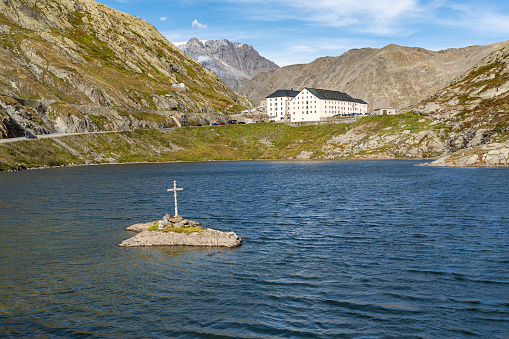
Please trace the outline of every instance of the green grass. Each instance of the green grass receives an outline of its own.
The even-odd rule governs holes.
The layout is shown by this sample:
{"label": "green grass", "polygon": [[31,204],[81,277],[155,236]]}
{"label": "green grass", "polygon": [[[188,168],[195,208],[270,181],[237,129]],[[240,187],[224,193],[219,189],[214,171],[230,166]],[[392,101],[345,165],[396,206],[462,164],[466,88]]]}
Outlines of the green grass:
{"label": "green grass", "polygon": [[84,160],[76,156],[51,139],[38,139],[34,140],[26,140],[2,144],[0,146],[0,170],[23,169],[37,167],[50,167],[84,163]]}
{"label": "green grass", "polygon": [[148,230],[158,230],[159,226],[159,222],[158,222],[152,226],[149,227]]}
{"label": "green grass", "polygon": [[50,105],[49,114],[51,116],[57,116],[64,117],[72,115],[74,115],[81,118],[83,115],[80,111],[72,106],[66,104],[62,102],[55,102]]}
{"label": "green grass", "polygon": [[[417,133],[429,124],[429,120],[419,122],[422,117],[415,114],[405,114],[398,116],[371,116],[360,119],[353,124],[327,124],[296,127],[283,124],[269,123],[238,125],[175,128],[172,133],[161,133],[156,130],[141,130],[95,134],[70,135],[58,138],[59,142],[64,143],[66,147],[51,139],[24,140],[16,142],[0,144],[0,170],[74,164],[101,163],[108,163],[112,161],[120,163],[141,162],[192,161],[217,160],[271,160],[296,158],[302,151],[313,152],[312,158],[320,159],[327,155],[323,148],[333,136],[342,135],[354,128],[368,136],[373,135],[381,135],[406,130]],[[379,148],[370,150],[370,154],[381,152],[397,155],[397,143],[391,143]],[[91,120],[100,127],[104,127],[103,117],[90,115]],[[344,145],[330,144],[340,150]],[[348,155],[337,155],[340,159]],[[356,156],[351,154],[347,157]]]}
{"label": "green grass", "polygon": [[106,127],[109,120],[105,117],[103,116],[93,115],[89,114],[88,117],[95,125],[99,127],[99,129],[103,131],[108,129]]}
{"label": "green grass", "polygon": [[204,232],[207,230],[200,227],[197,227],[192,226],[188,227],[169,227],[163,230],[163,232],[167,233],[174,232],[172,233],[177,233],[188,234],[198,232]]}

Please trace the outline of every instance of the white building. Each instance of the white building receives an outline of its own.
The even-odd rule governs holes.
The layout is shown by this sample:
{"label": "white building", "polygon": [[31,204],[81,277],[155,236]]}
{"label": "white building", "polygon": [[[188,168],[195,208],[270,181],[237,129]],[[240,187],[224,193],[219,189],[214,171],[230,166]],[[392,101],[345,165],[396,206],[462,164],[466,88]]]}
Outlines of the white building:
{"label": "white building", "polygon": [[375,109],[374,112],[375,115],[394,115],[396,114],[396,110],[393,108],[377,108],[379,109]]}
{"label": "white building", "polygon": [[290,122],[315,121],[319,121],[323,118],[335,116],[339,115],[343,116],[350,115],[363,115],[367,113],[367,103],[360,99],[356,99],[343,92],[321,89],[305,88],[297,94],[289,103]]}
{"label": "white building", "polygon": [[302,122],[311,121],[319,121],[323,118],[335,116],[360,115],[367,114],[368,104],[360,99],[356,99],[345,93],[338,91],[310,88],[305,88],[301,91],[287,90],[278,90],[266,97],[267,113],[271,120],[280,121]]}
{"label": "white building", "polygon": [[266,112],[271,120],[280,121],[288,120],[290,117],[289,107],[290,109],[289,102],[300,92],[292,90],[278,90],[266,97]]}
{"label": "white building", "polygon": [[184,82],[180,83],[178,83],[172,84],[172,87],[181,89],[185,89],[186,87]]}

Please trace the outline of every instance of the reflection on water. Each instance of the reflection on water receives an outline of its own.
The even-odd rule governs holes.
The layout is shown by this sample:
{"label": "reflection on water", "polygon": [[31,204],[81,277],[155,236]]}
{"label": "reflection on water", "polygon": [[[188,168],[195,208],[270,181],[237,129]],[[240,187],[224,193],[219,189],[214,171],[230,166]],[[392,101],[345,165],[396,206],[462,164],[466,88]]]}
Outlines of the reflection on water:
{"label": "reflection on water", "polygon": [[[304,337],[358,336],[363,337],[421,336],[426,337],[509,337],[509,273],[508,199],[509,169],[456,169],[415,167],[411,161],[355,161],[347,162],[244,162],[186,163],[79,167],[0,174],[0,336],[75,337]],[[236,249],[175,247],[120,249],[118,243],[134,234],[123,229],[131,224],[158,219],[172,208],[173,196],[166,191],[175,179],[184,190],[179,193],[179,211],[188,218],[202,222],[204,226],[238,233],[245,245]]]}

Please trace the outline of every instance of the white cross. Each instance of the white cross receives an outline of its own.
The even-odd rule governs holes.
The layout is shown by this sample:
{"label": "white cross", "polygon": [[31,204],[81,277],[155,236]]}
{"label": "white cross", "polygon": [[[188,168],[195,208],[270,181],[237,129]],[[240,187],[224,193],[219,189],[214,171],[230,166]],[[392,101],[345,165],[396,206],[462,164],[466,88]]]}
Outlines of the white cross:
{"label": "white cross", "polygon": [[167,189],[167,191],[172,191],[174,192],[175,210],[175,216],[178,216],[178,212],[177,197],[177,191],[183,190],[183,188],[177,188],[176,181],[174,181],[174,188],[172,189]]}

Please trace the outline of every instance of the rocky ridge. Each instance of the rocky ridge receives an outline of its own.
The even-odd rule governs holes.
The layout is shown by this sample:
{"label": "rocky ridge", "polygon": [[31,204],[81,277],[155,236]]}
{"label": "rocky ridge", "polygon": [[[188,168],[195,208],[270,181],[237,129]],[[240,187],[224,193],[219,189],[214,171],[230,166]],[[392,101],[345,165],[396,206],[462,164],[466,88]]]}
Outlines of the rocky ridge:
{"label": "rocky ridge", "polygon": [[196,38],[192,38],[187,42],[176,45],[188,56],[199,62],[207,68],[211,70],[218,75],[220,79],[232,89],[237,90],[250,79],[260,73],[280,68],[275,63],[261,56],[252,46],[235,42],[231,42],[225,39],[221,40],[203,40],[201,41]]}
{"label": "rocky ridge", "polygon": [[[71,105],[98,107],[110,107],[118,112],[125,109],[167,112],[184,112],[213,113],[239,110],[251,105],[248,99],[232,91],[212,72],[186,56],[176,47],[168,41],[152,26],[140,19],[90,0],[10,0],[0,2],[0,94],[4,97],[2,108],[4,136],[19,134],[25,127],[37,133],[43,133],[48,130],[94,130],[103,128],[95,120],[80,115]],[[9,98],[42,103],[41,107],[50,108],[43,115],[40,110],[25,109],[29,113],[23,112]],[[58,116],[67,115],[67,122],[53,122],[52,105],[58,105]],[[15,106],[7,109],[10,105],[9,100]],[[180,88],[173,86],[184,83]]]}
{"label": "rocky ridge", "polygon": [[238,90],[247,96],[256,104],[266,96],[278,89],[292,89],[299,90],[305,87],[321,88],[344,91],[356,98],[360,98],[368,102],[370,109],[386,106],[390,106],[400,109],[415,104],[432,95],[448,84],[451,80],[467,71],[474,65],[490,53],[508,44],[508,41],[503,43],[444,50],[436,52],[416,47],[406,47],[395,45],[389,45],[381,49],[367,48],[351,50],[338,57],[326,57],[317,59],[309,64],[291,65],[257,75]]}
{"label": "rocky ridge", "polygon": [[[165,215],[163,219],[159,221],[132,225],[125,230],[140,232],[135,236],[123,241],[118,245],[122,247],[159,246],[198,246],[231,247],[237,247],[242,245],[242,240],[233,232],[223,232],[211,229],[204,229],[200,227],[201,223],[185,219],[181,216]],[[185,232],[186,228],[192,228],[189,232]]]}

